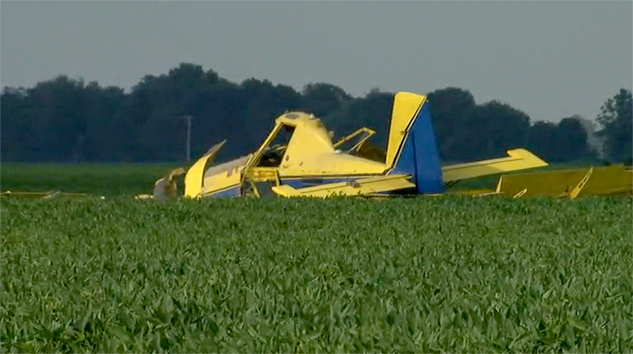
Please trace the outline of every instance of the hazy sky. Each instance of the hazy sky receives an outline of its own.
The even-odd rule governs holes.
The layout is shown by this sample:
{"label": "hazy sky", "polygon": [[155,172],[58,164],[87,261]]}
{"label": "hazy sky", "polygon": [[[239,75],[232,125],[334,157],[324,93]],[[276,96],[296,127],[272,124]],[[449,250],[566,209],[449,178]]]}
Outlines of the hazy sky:
{"label": "hazy sky", "polygon": [[253,77],[290,85],[299,90],[309,82],[328,82],[339,86],[355,96],[364,95],[373,87],[389,91],[408,91],[425,93],[453,85],[470,90],[479,104],[492,99],[504,101],[530,115],[532,120],[557,120],[575,114],[594,119],[605,100],[624,88],[631,89],[633,73],[633,3],[629,1],[546,1],[506,2],[495,1],[407,2],[384,1],[366,2],[296,2],[278,1],[226,2],[75,1],[11,2],[2,0],[1,5],[1,38],[0,73],[2,86],[30,86],[60,74],[128,89],[146,74],[161,75],[182,62],[199,64],[234,82]]}

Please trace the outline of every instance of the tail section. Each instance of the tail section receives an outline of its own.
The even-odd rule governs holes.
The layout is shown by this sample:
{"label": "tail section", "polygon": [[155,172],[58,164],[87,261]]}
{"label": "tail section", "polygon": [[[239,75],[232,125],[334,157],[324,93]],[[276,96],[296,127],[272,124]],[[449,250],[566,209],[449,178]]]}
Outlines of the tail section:
{"label": "tail section", "polygon": [[388,141],[386,162],[387,174],[397,173],[411,175],[417,193],[441,193],[444,189],[440,160],[433,129],[429,106],[426,97],[408,92],[400,92],[395,94]]}

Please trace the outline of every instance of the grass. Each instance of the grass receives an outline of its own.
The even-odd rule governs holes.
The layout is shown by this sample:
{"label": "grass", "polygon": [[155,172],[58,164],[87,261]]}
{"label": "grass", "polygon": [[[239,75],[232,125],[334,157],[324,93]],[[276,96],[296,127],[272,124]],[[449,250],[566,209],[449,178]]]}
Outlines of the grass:
{"label": "grass", "polygon": [[[223,199],[156,203],[114,195],[107,199],[1,200],[1,224],[0,343],[4,352],[151,352],[369,352],[633,352],[632,205],[628,198],[586,198],[575,201],[548,199],[510,200],[502,197],[474,198],[460,196],[405,198],[378,200],[348,199],[317,200],[301,199]],[[110,191],[120,177],[82,186],[78,176],[75,192],[93,188]],[[134,194],[146,191],[145,179],[154,180],[154,168],[123,191]]]}
{"label": "grass", "polygon": [[2,163],[1,167],[0,190],[39,192],[57,190],[64,192],[87,193],[101,196],[134,195],[151,192],[155,181],[181,165],[177,163],[171,164],[47,164],[14,163]]}

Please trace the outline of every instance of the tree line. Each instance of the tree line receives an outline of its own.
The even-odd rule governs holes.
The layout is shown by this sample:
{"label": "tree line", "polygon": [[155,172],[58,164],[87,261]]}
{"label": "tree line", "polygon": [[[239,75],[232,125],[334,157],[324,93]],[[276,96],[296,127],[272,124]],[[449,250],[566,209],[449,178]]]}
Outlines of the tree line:
{"label": "tree line", "polygon": [[[393,94],[375,89],[363,97],[353,97],[341,88],[327,83],[310,83],[299,92],[287,85],[274,85],[269,80],[248,79],[238,84],[222,78],[212,70],[204,71],[200,65],[184,63],[159,76],[146,75],[127,93],[120,87],[103,87],[94,81],[88,83],[63,76],[39,83],[31,88],[4,87],[1,96],[1,157],[3,161],[54,162],[150,162],[182,160],[185,156],[186,121],[178,117],[192,116],[191,148],[193,157],[201,155],[213,144],[226,138],[228,142],[219,158],[224,160],[245,154],[255,149],[266,136],[278,115],[290,110],[298,110],[310,112],[321,118],[328,129],[335,132],[335,139],[365,125],[376,130],[378,134],[372,139],[375,145],[385,148]],[[558,123],[539,121],[532,123],[529,116],[505,103],[494,101],[477,104],[472,94],[465,89],[449,87],[428,93],[441,158],[445,161],[465,161],[503,156],[508,148],[526,147],[547,161],[557,162],[597,158],[599,153],[608,161],[618,162],[631,160],[632,108],[631,92],[623,89],[605,102],[596,120],[601,127],[596,135],[600,145],[591,147],[585,121],[576,116],[564,118]]]}

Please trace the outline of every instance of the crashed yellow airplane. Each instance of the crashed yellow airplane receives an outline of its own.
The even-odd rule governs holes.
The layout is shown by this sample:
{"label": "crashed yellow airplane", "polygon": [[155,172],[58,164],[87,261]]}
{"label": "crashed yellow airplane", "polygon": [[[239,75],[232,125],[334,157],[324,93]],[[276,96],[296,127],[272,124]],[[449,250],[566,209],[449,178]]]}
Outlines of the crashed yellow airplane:
{"label": "crashed yellow airplane", "polygon": [[[335,142],[319,119],[310,114],[299,112],[288,112],[278,117],[271,132],[256,151],[246,156],[222,164],[206,167],[223,146],[224,141],[214,146],[190,167],[186,173],[184,196],[190,198],[233,196],[242,196],[325,197],[337,195],[434,194],[443,193],[446,186],[461,180],[483,176],[547,166],[547,163],[525,149],[508,150],[508,157],[446,166],[441,166],[433,130],[429,104],[425,96],[400,91],[394,97],[387,149],[378,153],[365,142],[376,132],[365,127]],[[156,199],[176,195],[175,177],[186,172],[179,168],[156,183],[153,195]],[[342,150],[344,145],[352,145],[350,149]]]}

